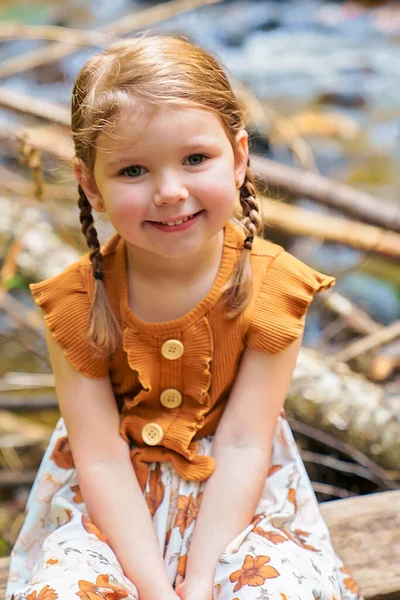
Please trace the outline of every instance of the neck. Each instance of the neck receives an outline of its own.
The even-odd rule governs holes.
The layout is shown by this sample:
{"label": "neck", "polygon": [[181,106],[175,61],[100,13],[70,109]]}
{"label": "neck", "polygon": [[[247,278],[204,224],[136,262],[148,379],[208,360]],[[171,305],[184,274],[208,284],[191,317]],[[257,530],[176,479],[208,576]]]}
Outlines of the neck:
{"label": "neck", "polygon": [[126,244],[127,252],[128,272],[134,273],[134,278],[140,277],[140,279],[145,280],[163,282],[172,282],[184,285],[219,267],[222,258],[224,235],[224,231],[220,230],[197,254],[176,258],[168,258],[149,252],[130,244]]}

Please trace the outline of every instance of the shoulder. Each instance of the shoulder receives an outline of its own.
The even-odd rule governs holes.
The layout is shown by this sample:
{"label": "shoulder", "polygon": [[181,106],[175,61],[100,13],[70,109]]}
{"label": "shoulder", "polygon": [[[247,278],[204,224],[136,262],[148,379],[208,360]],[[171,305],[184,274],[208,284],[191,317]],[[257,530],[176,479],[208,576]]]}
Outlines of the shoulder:
{"label": "shoulder", "polygon": [[254,280],[254,292],[252,306],[251,322],[248,333],[248,346],[272,353],[281,352],[302,334],[307,311],[315,295],[335,285],[335,278],[320,272],[314,269],[278,245],[262,239],[257,238],[254,242],[254,249],[252,253],[252,260]]}
{"label": "shoulder", "polygon": [[[75,368],[87,376],[94,377],[104,376],[108,369],[108,362],[96,355],[95,349],[86,341],[86,333],[89,327],[91,307],[93,298],[95,281],[89,252],[66,268],[60,273],[39,283],[34,283],[29,286],[34,301],[43,311],[46,325],[52,334],[54,339]],[[117,287],[113,283],[115,255],[118,241],[114,235],[106,246],[102,248],[105,282],[110,289]]]}

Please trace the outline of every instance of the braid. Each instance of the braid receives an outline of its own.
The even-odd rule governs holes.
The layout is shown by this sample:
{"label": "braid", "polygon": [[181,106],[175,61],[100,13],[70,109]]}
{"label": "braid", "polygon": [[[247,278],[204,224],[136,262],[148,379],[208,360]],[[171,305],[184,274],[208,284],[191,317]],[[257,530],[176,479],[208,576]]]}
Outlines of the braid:
{"label": "braid", "polygon": [[93,225],[94,221],[92,214],[92,208],[81,186],[79,184],[78,189],[79,195],[78,206],[80,210],[80,216],[79,216],[82,232],[86,239],[87,245],[91,251],[90,255],[90,259],[92,263],[95,278],[102,281],[103,279],[103,260],[98,239],[97,231]]}
{"label": "braid", "polygon": [[243,213],[243,217],[241,222],[248,236],[244,239],[244,247],[235,269],[224,293],[228,318],[235,318],[244,310],[250,301],[252,292],[251,250],[254,237],[262,229],[262,220],[259,210],[259,206],[256,197],[256,189],[254,175],[247,164],[245,178],[239,192],[239,198]]}
{"label": "braid", "polygon": [[245,249],[251,250],[254,236],[260,231],[262,224],[262,220],[259,211],[259,206],[256,197],[256,190],[254,176],[248,165],[247,167],[244,182],[240,189],[240,194],[239,198],[243,213],[243,218],[241,222],[248,233],[248,236],[245,241],[244,246]]}
{"label": "braid", "polygon": [[78,189],[79,195],[78,206],[80,210],[80,220],[82,232],[86,239],[87,244],[90,250],[90,258],[93,268],[93,273],[95,280],[95,289],[91,308],[89,329],[87,335],[89,343],[102,353],[110,355],[116,351],[117,346],[120,335],[120,328],[117,320],[110,306],[104,285],[103,268],[103,259],[96,229],[93,224],[92,207],[83,189],[79,184]]}

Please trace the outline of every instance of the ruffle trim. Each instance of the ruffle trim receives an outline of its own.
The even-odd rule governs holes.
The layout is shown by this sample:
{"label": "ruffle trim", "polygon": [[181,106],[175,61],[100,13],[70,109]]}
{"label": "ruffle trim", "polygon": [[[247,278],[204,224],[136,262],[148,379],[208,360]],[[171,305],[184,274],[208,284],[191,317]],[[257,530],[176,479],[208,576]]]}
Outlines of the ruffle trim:
{"label": "ruffle trim", "polygon": [[[183,388],[185,395],[190,396],[200,405],[207,405],[209,398],[209,390],[211,383],[211,372],[210,368],[213,354],[213,341],[211,328],[205,316],[183,332],[177,332],[175,337],[183,343],[184,348],[179,377],[183,381],[177,381],[175,385]],[[149,398],[153,391],[152,381],[161,382],[160,364],[161,348],[164,341],[168,340],[169,336],[147,336],[126,326],[123,336],[123,348],[127,355],[130,368],[137,373],[142,390],[135,398],[126,401],[126,408],[132,408]]]}
{"label": "ruffle trim", "polygon": [[110,360],[97,354],[95,348],[86,340],[86,332],[88,331],[91,302],[84,283],[84,278],[81,271],[81,263],[77,262],[70,266],[58,275],[39,283],[29,285],[35,303],[43,310],[45,323],[66,357],[76,370],[90,378],[99,378],[108,374]]}
{"label": "ruffle trim", "polygon": [[[149,415],[154,414],[156,418],[161,415],[164,434],[160,446],[144,450],[154,453],[157,449],[164,456],[170,456],[177,464],[183,477],[190,478],[194,464],[198,466],[203,463],[197,456],[197,442],[193,442],[194,437],[203,424],[205,414],[210,408],[211,363],[213,352],[213,341],[211,328],[207,319],[204,317],[183,332],[176,333],[176,338],[182,342],[184,349],[182,357],[176,361],[168,361],[161,367],[161,347],[169,336],[155,337],[142,335],[128,327],[123,335],[123,346],[128,358],[130,368],[136,372],[142,389],[134,398],[125,400],[120,423],[120,432],[123,438],[139,446],[143,443],[141,432],[144,425],[149,422]],[[183,395],[183,402],[180,409],[169,410],[160,405],[158,398],[163,388],[163,380],[167,387],[172,387],[180,390]],[[136,407],[147,400],[148,412],[137,411]]]}
{"label": "ruffle trim", "polygon": [[192,461],[188,462],[185,458],[174,452],[158,447],[152,448],[136,448],[131,451],[131,458],[140,487],[144,491],[149,471],[148,463],[155,462],[171,462],[178,475],[187,480],[192,481],[202,481],[207,479],[211,476],[215,469],[215,464],[214,459],[210,456],[200,455],[196,455]]}
{"label": "ruffle trim", "polygon": [[246,339],[246,345],[252,348],[266,351],[272,354],[278,353],[284,350],[303,333],[306,313],[316,293],[326,290],[335,285],[335,278],[316,271],[289,253],[283,250],[272,262],[267,271],[255,302]]}

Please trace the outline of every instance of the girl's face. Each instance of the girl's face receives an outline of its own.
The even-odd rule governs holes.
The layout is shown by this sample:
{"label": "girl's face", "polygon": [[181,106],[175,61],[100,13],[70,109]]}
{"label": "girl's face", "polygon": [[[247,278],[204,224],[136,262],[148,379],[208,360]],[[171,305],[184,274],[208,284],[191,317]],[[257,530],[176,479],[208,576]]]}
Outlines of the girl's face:
{"label": "girl's face", "polygon": [[85,176],[76,161],[75,173],[94,209],[99,210],[99,203],[103,203],[105,211],[114,227],[133,249],[138,248],[169,258],[183,257],[201,250],[224,226],[232,215],[237,195],[237,187],[243,183],[248,155],[247,134],[243,129],[236,136],[238,150],[235,157],[231,144],[219,120],[212,112],[194,108],[162,107],[150,115],[143,112],[135,118],[130,108],[123,110],[113,129],[112,135],[100,133],[97,140],[96,158],[93,178]]}

